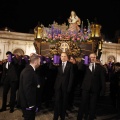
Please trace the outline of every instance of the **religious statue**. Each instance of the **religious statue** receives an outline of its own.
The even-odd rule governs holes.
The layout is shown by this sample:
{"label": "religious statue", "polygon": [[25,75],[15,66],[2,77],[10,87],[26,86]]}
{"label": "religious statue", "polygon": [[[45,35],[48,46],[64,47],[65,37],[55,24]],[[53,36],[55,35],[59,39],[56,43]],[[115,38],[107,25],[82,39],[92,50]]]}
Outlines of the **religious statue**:
{"label": "religious statue", "polygon": [[68,30],[73,32],[74,31],[78,31],[79,32],[80,31],[80,27],[78,26],[82,23],[81,22],[80,18],[76,15],[75,11],[71,11],[71,14],[68,20],[69,24],[69,26]]}

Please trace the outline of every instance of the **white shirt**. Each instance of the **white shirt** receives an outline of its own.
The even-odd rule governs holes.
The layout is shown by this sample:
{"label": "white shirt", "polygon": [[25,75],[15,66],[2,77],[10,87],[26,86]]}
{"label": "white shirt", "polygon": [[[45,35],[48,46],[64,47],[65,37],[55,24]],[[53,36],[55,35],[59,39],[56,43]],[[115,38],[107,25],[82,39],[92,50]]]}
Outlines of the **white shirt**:
{"label": "white shirt", "polygon": [[67,61],[63,62],[62,61],[62,65],[64,63],[64,69],[67,63]]}
{"label": "white shirt", "polygon": [[7,70],[8,68],[8,63],[10,66],[10,62],[7,62],[6,65]]}
{"label": "white shirt", "polygon": [[91,63],[89,64],[89,68],[92,72],[92,64],[94,64],[94,70],[95,68],[95,63]]}
{"label": "white shirt", "polygon": [[62,61],[62,66],[64,64],[63,72],[64,72],[66,65],[67,61],[63,62]]}

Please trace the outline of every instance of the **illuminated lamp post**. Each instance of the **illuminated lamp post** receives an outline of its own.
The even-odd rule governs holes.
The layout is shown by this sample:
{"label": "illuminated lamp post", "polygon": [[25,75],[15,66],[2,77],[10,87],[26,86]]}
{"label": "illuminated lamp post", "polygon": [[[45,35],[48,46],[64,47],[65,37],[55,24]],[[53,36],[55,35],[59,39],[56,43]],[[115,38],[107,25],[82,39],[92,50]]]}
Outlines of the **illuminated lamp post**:
{"label": "illuminated lamp post", "polygon": [[96,22],[95,22],[91,24],[91,40],[92,40],[94,44],[94,48],[93,52],[95,52],[96,54],[97,50],[100,55],[102,48],[102,41],[101,30],[102,26]]}
{"label": "illuminated lamp post", "polygon": [[38,23],[38,24],[34,29],[34,46],[36,50],[36,53],[41,55],[41,45],[43,34],[43,26]]}

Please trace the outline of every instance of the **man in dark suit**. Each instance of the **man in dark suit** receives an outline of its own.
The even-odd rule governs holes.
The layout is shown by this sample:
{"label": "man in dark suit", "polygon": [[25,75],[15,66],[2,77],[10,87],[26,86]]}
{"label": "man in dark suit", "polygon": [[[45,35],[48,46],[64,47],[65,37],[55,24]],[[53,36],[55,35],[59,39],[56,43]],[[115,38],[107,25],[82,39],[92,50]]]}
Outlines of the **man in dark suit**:
{"label": "man in dark suit", "polygon": [[[94,120],[96,108],[97,98],[98,100],[99,95],[104,95],[105,89],[105,76],[103,66],[98,63],[96,63],[96,54],[94,53],[92,53],[89,55],[90,63],[89,65],[86,65],[81,62],[79,65],[79,70],[80,68],[83,72],[84,70],[84,76],[81,88],[82,90],[82,96],[81,105],[79,109],[78,114],[77,120],[82,120],[83,115],[85,115],[86,119],[86,120]],[[88,115],[90,117],[87,119]]]}
{"label": "man in dark suit", "polygon": [[6,111],[7,95],[9,91],[10,90],[11,90],[10,93],[11,91],[10,96],[10,104],[9,102],[10,106],[9,104],[10,108],[10,113],[14,112],[15,103],[16,99],[16,93],[18,86],[18,80],[19,82],[18,73],[19,75],[18,70],[18,62],[17,60],[9,50],[7,53],[6,51],[6,55],[8,59],[7,58],[7,62],[4,63],[3,68],[3,72],[1,82],[2,80],[3,86],[3,93],[2,108],[1,107],[0,112],[5,111]]}
{"label": "man in dark suit", "polygon": [[[57,70],[58,70],[56,79],[54,87],[55,91],[55,99],[54,114],[54,120],[58,120],[59,115],[61,118],[61,120],[65,120],[65,118],[67,103],[68,102],[67,99],[70,91],[71,91],[73,80],[73,67],[72,63],[68,62],[68,57],[66,53],[61,53],[61,58],[62,64],[59,65]],[[64,66],[61,65],[64,64]]]}
{"label": "man in dark suit", "polygon": [[30,57],[30,64],[26,66],[23,70],[20,75],[19,93],[19,99],[20,105],[22,109],[24,120],[35,120],[35,113],[37,109],[37,89],[41,88],[40,87],[40,85],[38,83],[38,77],[36,73],[35,74],[35,69],[39,67],[40,63],[40,57],[36,54],[32,54]]}

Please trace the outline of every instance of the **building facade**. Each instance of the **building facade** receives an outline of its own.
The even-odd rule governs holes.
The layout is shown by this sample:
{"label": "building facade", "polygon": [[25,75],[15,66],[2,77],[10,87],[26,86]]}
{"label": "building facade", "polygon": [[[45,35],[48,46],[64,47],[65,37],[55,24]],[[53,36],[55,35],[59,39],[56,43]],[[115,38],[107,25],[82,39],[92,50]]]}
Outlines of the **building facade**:
{"label": "building facade", "polygon": [[15,32],[4,31],[0,31],[0,60],[6,59],[6,52],[9,51],[10,51],[15,54],[22,55],[30,55],[30,53],[35,52],[35,49],[33,44],[34,40],[34,35],[32,34],[21,33]]}
{"label": "building facade", "polygon": [[101,62],[104,64],[110,60],[108,59],[112,59],[113,62],[120,62],[120,44],[107,42],[108,43],[104,42],[102,46],[102,51]]}

